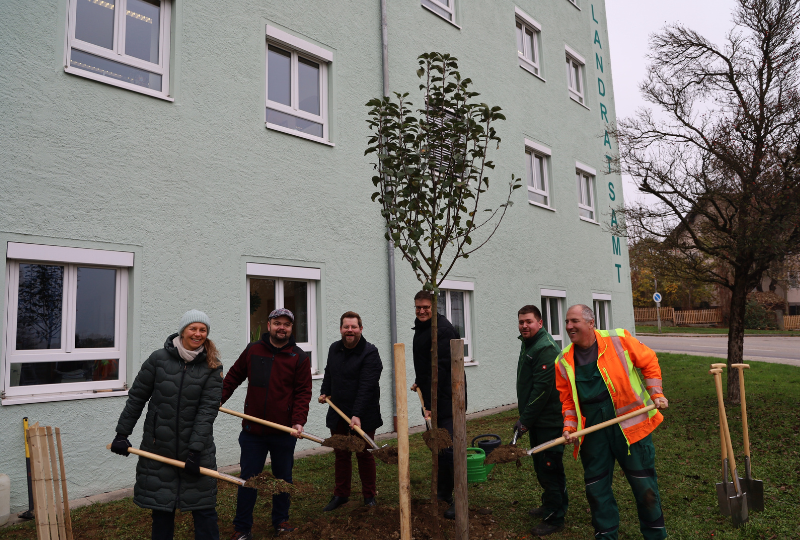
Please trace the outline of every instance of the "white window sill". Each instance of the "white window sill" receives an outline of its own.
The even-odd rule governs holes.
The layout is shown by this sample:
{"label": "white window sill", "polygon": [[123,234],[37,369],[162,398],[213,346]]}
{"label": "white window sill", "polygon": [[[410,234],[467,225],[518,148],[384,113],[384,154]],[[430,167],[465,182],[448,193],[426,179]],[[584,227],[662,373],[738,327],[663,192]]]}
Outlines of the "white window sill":
{"label": "white window sill", "polygon": [[295,130],[267,122],[265,122],[266,128],[302,138],[315,142],[323,144],[331,147],[335,147],[335,144],[324,139]]}
{"label": "white window sill", "polygon": [[66,73],[89,79],[113,86],[129,90],[138,93],[143,94],[170,102],[174,102],[174,98],[167,96],[163,92],[159,92],[140,86],[127,83],[97,74],[96,74],[66,65],[64,69]]}
{"label": "white window sill", "polygon": [[320,380],[324,378],[324,373],[319,373],[315,374],[312,374],[312,380]]}
{"label": "white window sill", "polygon": [[553,212],[557,211],[553,208],[538,202],[529,200],[529,204],[548,210]]}
{"label": "white window sill", "polygon": [[480,364],[476,361],[468,361],[470,362],[465,362],[464,365],[466,367],[473,366],[477,366]]}
{"label": "white window sill", "polygon": [[592,219],[581,216],[579,216],[580,220],[596,225],[600,225],[599,222],[596,221]]}
{"label": "white window sill", "polygon": [[460,26],[453,21],[447,18],[434,10],[423,4],[420,4],[422,8],[430,12],[449,23],[460,30],[461,30],[461,26]]}
{"label": "white window sill", "polygon": [[587,110],[592,110],[582,102],[579,98],[574,96],[571,92],[569,96],[571,100],[572,100]]}
{"label": "white window sill", "polygon": [[6,397],[0,400],[0,405],[4,406],[24,404],[62,401],[124,396],[128,396],[128,390],[113,390],[111,391],[100,391],[80,392],[60,393]]}
{"label": "white window sill", "polygon": [[539,75],[537,67],[525,58],[518,54],[519,66],[539,79],[544,82],[547,81]]}

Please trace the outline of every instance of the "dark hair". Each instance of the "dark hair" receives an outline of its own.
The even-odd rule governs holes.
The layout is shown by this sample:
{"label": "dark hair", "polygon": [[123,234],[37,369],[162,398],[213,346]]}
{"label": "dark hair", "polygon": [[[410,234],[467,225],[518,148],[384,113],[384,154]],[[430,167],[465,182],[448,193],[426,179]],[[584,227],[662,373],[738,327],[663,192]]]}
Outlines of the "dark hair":
{"label": "dark hair", "polygon": [[341,328],[343,324],[343,320],[346,318],[354,318],[358,320],[358,324],[360,328],[363,327],[362,320],[359,314],[353,311],[346,311],[340,318],[340,328]]}
{"label": "dark hair", "polygon": [[427,300],[431,302],[432,304],[433,300],[433,294],[431,291],[423,290],[422,290],[415,294],[414,300]]}
{"label": "dark hair", "polygon": [[537,306],[533,305],[526,305],[520,308],[518,312],[518,316],[525,314],[533,314],[537,321],[541,321],[542,317],[541,312]]}

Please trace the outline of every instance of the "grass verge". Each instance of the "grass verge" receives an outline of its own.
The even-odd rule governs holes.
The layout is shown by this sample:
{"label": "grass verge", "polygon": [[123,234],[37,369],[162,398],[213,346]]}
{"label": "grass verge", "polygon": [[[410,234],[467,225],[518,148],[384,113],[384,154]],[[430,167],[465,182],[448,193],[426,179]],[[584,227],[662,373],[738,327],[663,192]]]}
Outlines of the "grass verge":
{"label": "grass verge", "polygon": [[[654,433],[657,472],[669,538],[677,540],[715,539],[775,540],[800,539],[800,410],[797,406],[800,395],[800,368],[752,361],[746,375],[749,424],[755,477],[765,484],[765,512],[751,515],[749,523],[737,530],[718,512],[715,487],[720,475],[717,405],[712,377],[707,374],[708,366],[718,359],[688,355],[660,354],[661,364],[670,407],[662,424]],[[534,524],[526,511],[540,502],[541,491],[535,478],[530,458],[519,469],[512,464],[495,466],[488,482],[469,486],[471,507],[491,508],[497,528],[491,538],[530,538],[529,529]],[[103,538],[127,540],[149,538],[150,513],[135,506],[130,499],[76,509],[72,514],[76,540]],[[301,459],[295,463],[294,478],[313,484],[315,493],[294,499],[290,519],[295,526],[319,518],[333,488],[333,454]],[[548,537],[554,540],[592,538],[592,530],[583,485],[581,464],[565,456],[570,506],[565,530]],[[411,437],[411,471],[412,499],[429,496],[430,455],[419,434]],[[617,467],[614,478],[614,489],[621,514],[620,538],[641,538],[631,490]],[[482,433],[495,433],[509,441],[517,414],[510,412],[474,420],[468,423],[469,440]],[[221,537],[228,538],[233,531],[231,523],[235,512],[236,488],[222,485],[218,497]],[[397,467],[378,464],[379,504],[397,504]],[[256,504],[254,535],[257,539],[271,537],[270,502],[260,498]],[[740,407],[728,406],[728,416],[738,460],[743,464]],[[33,522],[0,530],[0,539],[35,539]],[[177,513],[175,540],[193,539],[191,515]],[[361,504],[358,479],[354,473],[350,510]],[[332,513],[342,518],[348,511],[346,507]],[[519,444],[528,445],[527,438]]]}

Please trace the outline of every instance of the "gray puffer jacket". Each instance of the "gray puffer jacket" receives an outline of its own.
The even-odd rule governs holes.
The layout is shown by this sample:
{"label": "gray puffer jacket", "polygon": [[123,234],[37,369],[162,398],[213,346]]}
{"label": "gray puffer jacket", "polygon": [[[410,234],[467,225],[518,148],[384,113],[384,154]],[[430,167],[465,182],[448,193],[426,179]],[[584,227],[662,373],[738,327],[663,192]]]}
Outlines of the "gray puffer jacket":
{"label": "gray puffer jacket", "polygon": [[[126,436],[131,434],[145,406],[149,402],[140,449],[184,462],[190,451],[198,453],[200,467],[216,469],[213,423],[218,413],[222,389],[221,367],[212,370],[207,364],[205,352],[201,352],[193,362],[185,363],[172,342],[177,333],[167,338],[164,348],[153,352],[142,366],[129,392],[127,401],[115,431]],[[209,509],[216,506],[217,480],[203,475],[196,477],[178,468],[140,456],[137,466],[136,483],[134,489],[134,502],[140,507],[164,511]]]}

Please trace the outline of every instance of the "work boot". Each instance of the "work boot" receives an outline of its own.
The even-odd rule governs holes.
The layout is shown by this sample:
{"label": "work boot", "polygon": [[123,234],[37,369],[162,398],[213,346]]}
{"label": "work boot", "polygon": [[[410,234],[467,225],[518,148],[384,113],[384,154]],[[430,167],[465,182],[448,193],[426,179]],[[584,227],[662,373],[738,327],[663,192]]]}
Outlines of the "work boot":
{"label": "work boot", "polygon": [[454,476],[453,464],[444,464],[440,462],[437,478],[437,499],[440,500],[445,501],[452,506],[453,502]]}
{"label": "work boot", "polygon": [[444,512],[444,518],[451,520],[454,520],[456,511],[455,510],[455,501],[453,500],[450,504],[449,508]]}
{"label": "work boot", "polygon": [[342,497],[334,495],[328,504],[324,507],[323,512],[327,512],[332,511],[349,501],[349,497]]}
{"label": "work boot", "polygon": [[231,537],[230,536],[230,540],[252,540],[252,536],[251,532],[249,532],[235,531]]}
{"label": "work boot", "polygon": [[531,533],[535,536],[543,537],[560,531],[564,528],[564,524],[558,525],[554,525],[546,522],[542,522],[536,526],[531,529]]}
{"label": "work boot", "polygon": [[371,507],[377,506],[377,503],[375,497],[367,497],[365,498],[364,499],[364,506]]}
{"label": "work boot", "polygon": [[534,507],[529,510],[528,515],[529,515],[535,518],[543,518],[547,512],[544,508],[545,507]]}
{"label": "work boot", "polygon": [[288,522],[283,522],[276,526],[275,525],[275,530],[274,537],[278,537],[285,533],[293,532],[297,528],[290,526]]}

